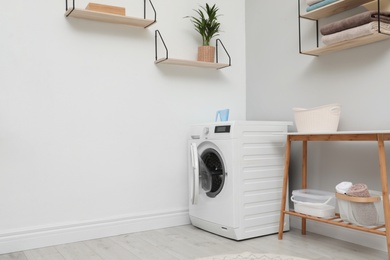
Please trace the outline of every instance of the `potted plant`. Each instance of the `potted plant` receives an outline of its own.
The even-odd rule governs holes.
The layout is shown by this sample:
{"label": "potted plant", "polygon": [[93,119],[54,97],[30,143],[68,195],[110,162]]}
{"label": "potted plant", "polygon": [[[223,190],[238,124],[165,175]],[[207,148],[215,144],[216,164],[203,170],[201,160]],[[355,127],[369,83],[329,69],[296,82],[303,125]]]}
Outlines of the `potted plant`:
{"label": "potted plant", "polygon": [[215,54],[215,47],[210,45],[210,40],[214,37],[219,35],[220,29],[220,24],[218,21],[218,15],[217,13],[219,9],[215,4],[210,7],[206,2],[206,5],[197,10],[193,10],[198,14],[198,17],[190,16],[185,17],[190,19],[194,26],[196,31],[201,35],[202,39],[202,46],[198,46],[198,61],[214,62]]}

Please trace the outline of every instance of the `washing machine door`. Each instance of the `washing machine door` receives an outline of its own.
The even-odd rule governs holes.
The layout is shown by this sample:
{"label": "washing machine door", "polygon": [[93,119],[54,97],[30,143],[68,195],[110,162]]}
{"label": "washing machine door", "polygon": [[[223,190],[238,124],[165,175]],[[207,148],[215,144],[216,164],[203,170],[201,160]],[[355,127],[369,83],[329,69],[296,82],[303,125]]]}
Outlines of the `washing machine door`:
{"label": "washing machine door", "polygon": [[197,204],[199,194],[204,193],[210,198],[215,198],[222,190],[224,185],[226,174],[225,167],[220,153],[216,149],[211,146],[206,146],[199,150],[196,143],[191,143],[191,156],[192,172],[191,197],[192,204]]}
{"label": "washing machine door", "polygon": [[199,163],[198,156],[197,147],[196,143],[191,143],[190,147],[191,167],[192,171],[191,175],[190,188],[191,204],[197,204],[198,200],[199,186]]}

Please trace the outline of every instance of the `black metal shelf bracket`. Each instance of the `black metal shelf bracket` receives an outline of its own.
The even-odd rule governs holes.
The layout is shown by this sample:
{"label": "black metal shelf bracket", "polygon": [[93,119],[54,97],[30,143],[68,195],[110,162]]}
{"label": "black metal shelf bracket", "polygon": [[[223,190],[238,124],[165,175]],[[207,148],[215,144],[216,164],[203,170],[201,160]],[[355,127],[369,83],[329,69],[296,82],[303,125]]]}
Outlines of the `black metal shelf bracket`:
{"label": "black metal shelf bracket", "polygon": [[[72,13],[75,8],[75,0],[72,0],[73,4],[71,11],[65,16],[67,17]],[[65,0],[65,11],[68,11],[68,0]]]}
{"label": "black metal shelf bracket", "polygon": [[[154,14],[154,18],[153,22],[144,27],[145,28],[149,27],[150,26],[155,23],[156,23],[157,19],[157,13],[155,8],[151,0],[148,0],[149,3],[152,9]],[[68,17],[75,9],[75,0],[72,0],[72,6],[71,11],[65,16]],[[144,0],[144,19],[146,19],[147,11],[146,13],[147,7],[147,0]],[[68,1],[69,0],[65,0],[65,11],[67,12],[69,8]]]}
{"label": "black metal shelf bracket", "polygon": [[168,49],[161,34],[159,30],[155,30],[155,61],[157,61],[158,57],[158,39],[159,37],[161,41],[164,46],[165,50],[165,59],[160,60],[158,63],[168,59]]}
{"label": "black metal shelf bracket", "polygon": [[[154,13],[154,21],[145,27],[143,28],[146,28],[150,26],[155,23],[156,23],[157,19],[157,13],[153,4],[151,1],[152,0],[148,0],[149,4],[150,2],[150,6],[151,6]],[[147,10],[146,0],[144,0],[144,19],[146,19],[146,8]]]}
{"label": "black metal shelf bracket", "polygon": [[218,43],[220,43],[222,46],[229,59],[229,66],[231,66],[231,58],[229,54],[224,45],[220,39],[216,39],[216,63],[218,63],[219,55],[219,50],[218,52],[219,48],[217,47],[219,47]]}
{"label": "black metal shelf bracket", "polygon": [[378,18],[378,33],[390,36],[390,34],[382,32],[381,33],[381,29],[380,22],[381,24],[380,18],[381,14],[380,13],[380,1],[377,1]]}
{"label": "black metal shelf bracket", "polygon": [[317,56],[315,55],[309,54],[302,52],[302,42],[301,23],[301,19],[305,19],[313,21],[317,22],[316,23],[316,43],[317,49],[319,46],[319,24],[318,20],[315,20],[306,18],[302,18],[301,15],[301,0],[298,0],[298,22],[299,40],[299,52],[300,54],[304,54],[313,56]]}
{"label": "black metal shelf bracket", "polygon": [[300,0],[298,0],[298,23],[299,39],[299,53],[302,53],[301,46],[301,22],[300,18],[301,20],[300,4]]}

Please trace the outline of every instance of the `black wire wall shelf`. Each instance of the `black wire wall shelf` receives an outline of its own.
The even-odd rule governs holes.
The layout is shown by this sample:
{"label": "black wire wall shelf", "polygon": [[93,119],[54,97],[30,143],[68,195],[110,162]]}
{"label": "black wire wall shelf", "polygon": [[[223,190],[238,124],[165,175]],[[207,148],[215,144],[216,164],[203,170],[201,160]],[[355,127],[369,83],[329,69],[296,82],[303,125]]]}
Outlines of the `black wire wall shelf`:
{"label": "black wire wall shelf", "polygon": [[[225,47],[220,39],[216,39],[216,61],[215,63],[211,62],[207,62],[187,60],[182,59],[170,58],[168,56],[168,49],[159,31],[160,30],[155,30],[155,64],[161,64],[174,65],[187,66],[204,68],[219,69],[225,68],[231,66],[231,58]],[[218,62],[219,58],[219,45],[221,45],[224,50],[224,51],[228,58],[229,62],[227,63],[220,63]],[[158,39],[160,39],[165,49],[165,57],[162,58],[158,58]]]}
{"label": "black wire wall shelf", "polygon": [[[390,39],[390,34],[385,33],[380,30],[380,25],[378,31],[373,33],[373,34],[329,45],[320,46],[319,41],[319,19],[331,16],[369,3],[374,3],[377,8],[374,9],[381,10],[380,1],[372,0],[340,0],[331,4],[325,6],[312,11],[301,14],[301,0],[298,0],[298,15],[299,37],[299,53],[308,55],[319,56],[332,53],[339,51],[372,43],[384,40]],[[302,51],[301,28],[301,19],[306,19],[311,20],[316,22],[316,48]],[[378,16],[378,24],[380,22]]]}
{"label": "black wire wall shelf", "polygon": [[151,1],[152,0],[148,0],[149,4],[152,9],[154,13],[154,19],[146,19],[147,14],[146,13],[147,6],[147,2],[148,1],[144,0],[144,18],[140,18],[121,15],[102,12],[91,10],[76,8],[75,0],[72,0],[72,7],[68,8],[68,0],[65,0],[66,7],[65,8],[66,11],[65,14],[66,17],[71,17],[91,20],[110,23],[120,24],[138,27],[146,28],[150,26],[156,22],[157,13]]}

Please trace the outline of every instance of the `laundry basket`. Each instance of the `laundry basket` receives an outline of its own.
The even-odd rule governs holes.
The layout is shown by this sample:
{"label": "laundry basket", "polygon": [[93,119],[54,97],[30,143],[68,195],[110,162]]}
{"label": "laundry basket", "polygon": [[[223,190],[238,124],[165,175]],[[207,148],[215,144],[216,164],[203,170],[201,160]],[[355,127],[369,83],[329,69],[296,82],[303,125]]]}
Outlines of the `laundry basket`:
{"label": "laundry basket", "polygon": [[[385,224],[384,215],[383,205],[382,198],[382,192],[378,191],[369,190],[371,197],[354,197],[342,194],[336,193],[336,196],[340,213],[340,218],[345,221],[361,226],[376,226]],[[360,214],[364,214],[360,216]]]}
{"label": "laundry basket", "polygon": [[335,216],[336,201],[335,194],[331,192],[324,191],[311,189],[302,189],[298,190],[293,190],[291,200],[294,204],[294,210],[299,213],[324,218],[330,218]]}
{"label": "laundry basket", "polygon": [[326,105],[307,109],[305,108],[293,108],[294,113],[295,123],[298,132],[333,132],[337,131],[338,126],[340,118],[341,108],[340,104],[330,104]]}

